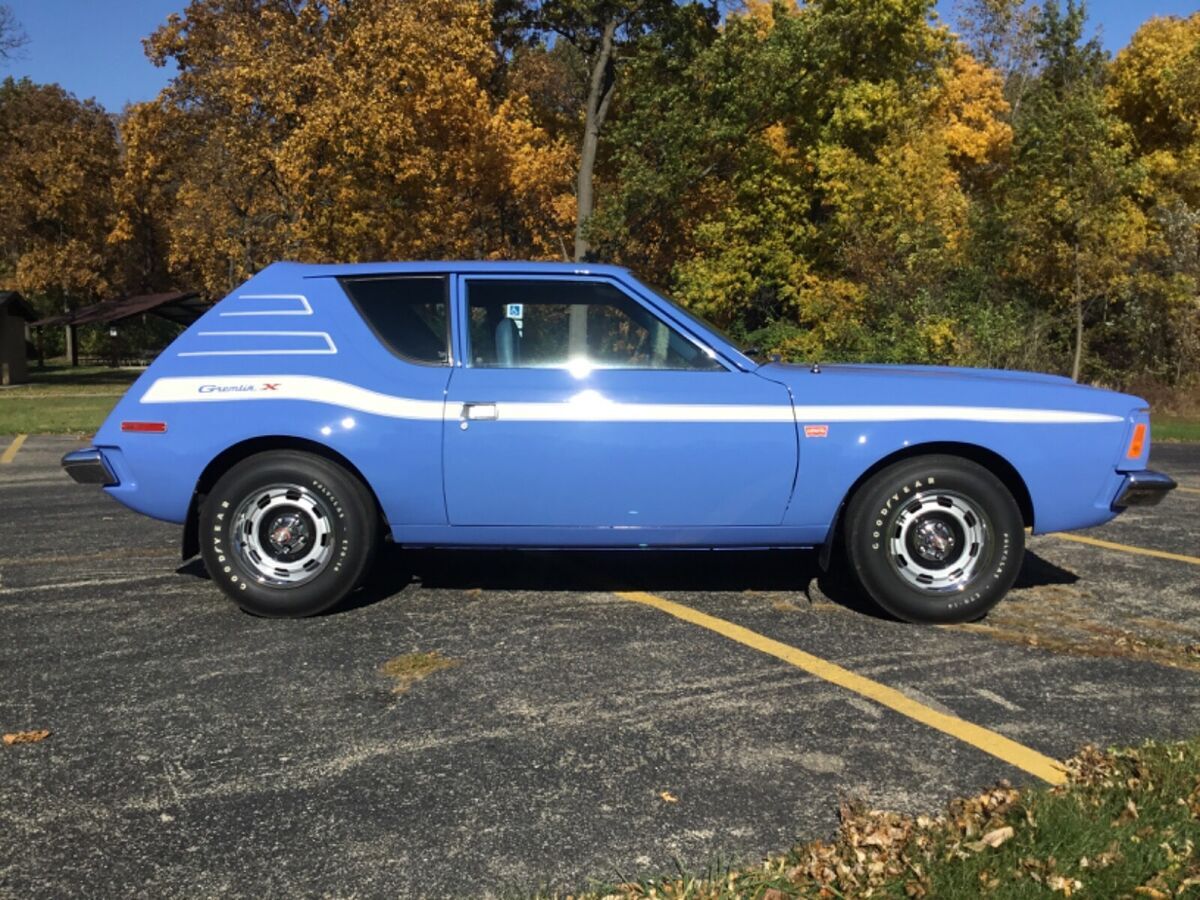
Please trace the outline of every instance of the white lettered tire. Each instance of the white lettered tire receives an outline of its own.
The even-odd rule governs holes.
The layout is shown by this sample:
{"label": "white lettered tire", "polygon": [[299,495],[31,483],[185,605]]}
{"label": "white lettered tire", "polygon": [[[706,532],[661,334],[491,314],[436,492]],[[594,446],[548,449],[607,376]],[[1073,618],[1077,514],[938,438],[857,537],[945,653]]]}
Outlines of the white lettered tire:
{"label": "white lettered tire", "polygon": [[903,460],[876,473],[856,491],[847,508],[843,538],[850,569],[863,590],[885,610],[905,621],[927,623],[954,623],[977,620],[1003,598],[1017,578],[1024,552],[1024,524],[1018,505],[1002,481],[984,467],[963,458],[946,455],[929,455]]}
{"label": "white lettered tire", "polygon": [[199,515],[200,552],[209,575],[236,604],[250,614],[271,617],[301,617],[317,614],[337,604],[358,586],[369,570],[380,535],[373,497],[358,478],[335,463],[315,455],[293,450],[261,452],[242,461],[223,474],[202,504]]}

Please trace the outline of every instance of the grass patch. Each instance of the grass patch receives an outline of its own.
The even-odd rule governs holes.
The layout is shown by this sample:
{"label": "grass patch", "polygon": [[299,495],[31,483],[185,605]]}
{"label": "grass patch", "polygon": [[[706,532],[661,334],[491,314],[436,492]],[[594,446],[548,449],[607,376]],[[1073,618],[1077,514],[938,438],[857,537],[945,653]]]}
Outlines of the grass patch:
{"label": "grass patch", "polygon": [[119,394],[112,396],[99,396],[16,398],[0,395],[0,434],[34,433],[57,434],[91,434],[95,432],[119,399]]}
{"label": "grass patch", "polygon": [[1200,441],[1200,418],[1188,417],[1152,416],[1152,439],[1164,441]]}
{"label": "grass patch", "polygon": [[29,383],[0,389],[0,434],[32,433],[87,434],[95,432],[123,394],[142,372],[140,368],[72,367],[61,365],[48,365],[44,370],[31,370]]}
{"label": "grass patch", "polygon": [[38,393],[63,394],[86,393],[123,393],[145,369],[138,367],[77,367],[49,362],[44,369],[30,368],[29,373],[29,384],[14,386],[9,390],[19,393],[27,391]]}
{"label": "grass patch", "polygon": [[400,694],[406,693],[413,685],[438,671],[459,665],[459,661],[442,656],[439,651],[433,651],[409,653],[391,659],[382,664],[379,669],[380,673],[394,681],[393,693]]}
{"label": "grass patch", "polygon": [[1071,778],[1063,787],[1017,790],[1004,783],[977,796],[953,801],[939,817],[914,817],[844,805],[836,838],[797,846],[789,853],[747,868],[710,868],[709,872],[614,885],[576,898],[698,898],[875,897],[908,898],[1072,896],[1102,898],[1129,897],[1159,899],[1200,895],[1200,738],[1180,743],[1148,743],[1137,749],[1102,752],[1089,747],[1067,763]]}

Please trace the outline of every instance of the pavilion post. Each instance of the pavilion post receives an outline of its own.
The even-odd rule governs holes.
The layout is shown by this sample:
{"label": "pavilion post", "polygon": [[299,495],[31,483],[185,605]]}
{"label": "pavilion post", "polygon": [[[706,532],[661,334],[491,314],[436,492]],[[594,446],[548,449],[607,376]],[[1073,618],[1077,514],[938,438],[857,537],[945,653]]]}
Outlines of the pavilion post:
{"label": "pavilion post", "polygon": [[78,367],[78,348],[77,329],[75,325],[71,324],[65,325],[66,343],[66,351],[70,366],[74,367]]}

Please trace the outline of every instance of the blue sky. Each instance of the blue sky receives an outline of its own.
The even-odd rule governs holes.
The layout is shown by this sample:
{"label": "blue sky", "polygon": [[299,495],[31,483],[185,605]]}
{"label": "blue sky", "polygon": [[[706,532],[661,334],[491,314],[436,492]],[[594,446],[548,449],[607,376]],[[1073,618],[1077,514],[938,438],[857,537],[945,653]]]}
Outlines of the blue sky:
{"label": "blue sky", "polygon": [[[0,69],[0,75],[27,76],[38,82],[57,82],[81,98],[96,97],[108,110],[119,111],[127,102],[151,99],[168,80],[171,71],[155,68],[144,55],[140,42],[171,14],[187,5],[183,0],[2,0],[11,7],[31,39],[23,57]],[[1090,0],[1088,6],[1093,27],[1099,30],[1106,47],[1114,51],[1123,46],[1140,23],[1153,15],[1187,15],[1200,8],[1199,0]],[[938,0],[944,15],[952,6],[952,0]]]}

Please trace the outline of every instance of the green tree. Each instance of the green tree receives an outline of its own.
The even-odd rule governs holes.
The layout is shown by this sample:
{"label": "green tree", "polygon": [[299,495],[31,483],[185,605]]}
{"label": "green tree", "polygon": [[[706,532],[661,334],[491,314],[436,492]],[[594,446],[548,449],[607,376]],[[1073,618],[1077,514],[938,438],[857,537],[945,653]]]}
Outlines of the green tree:
{"label": "green tree", "polygon": [[576,183],[576,220],[573,259],[584,260],[589,254],[588,225],[595,208],[595,175],[601,138],[620,80],[620,71],[645,40],[699,20],[715,22],[716,6],[690,2],[681,5],[671,0],[498,0],[494,7],[496,27],[506,42],[566,43],[575,51],[585,83],[577,94],[582,101],[582,122]]}
{"label": "green tree", "polygon": [[1069,0],[1064,11],[1056,2],[1046,2],[1038,25],[1039,73],[1014,121],[1016,133],[1012,168],[999,184],[1000,214],[1008,247],[1006,263],[1014,277],[1052,305],[1069,311],[1072,333],[1069,372],[1078,381],[1083,371],[1089,314],[1103,309],[1129,287],[1133,263],[1146,246],[1146,218],[1132,197],[1138,177],[1125,130],[1107,108],[1104,97],[1105,58],[1097,40],[1083,40],[1086,15],[1083,5]]}

